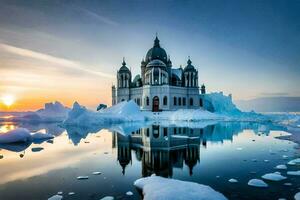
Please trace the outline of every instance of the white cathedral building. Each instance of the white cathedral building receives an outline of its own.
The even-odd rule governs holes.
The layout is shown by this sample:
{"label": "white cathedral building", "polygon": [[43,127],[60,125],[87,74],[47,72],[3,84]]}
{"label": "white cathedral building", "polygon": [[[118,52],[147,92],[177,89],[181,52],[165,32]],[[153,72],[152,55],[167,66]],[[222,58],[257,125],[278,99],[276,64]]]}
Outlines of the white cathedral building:
{"label": "white cathedral building", "polygon": [[134,100],[139,105],[142,110],[157,112],[167,110],[174,110],[184,108],[191,108],[196,109],[204,106],[205,86],[203,85],[199,89],[198,80],[198,72],[192,64],[192,62],[189,58],[185,67],[176,68],[172,67],[172,63],[165,50],[160,46],[160,42],[156,35],[153,47],[147,51],[145,60],[143,59],[141,63],[141,75],[136,75],[133,80],[131,72],[127,66],[124,59],[121,67],[117,73],[117,85],[112,87],[112,104],[114,105],[122,101]]}

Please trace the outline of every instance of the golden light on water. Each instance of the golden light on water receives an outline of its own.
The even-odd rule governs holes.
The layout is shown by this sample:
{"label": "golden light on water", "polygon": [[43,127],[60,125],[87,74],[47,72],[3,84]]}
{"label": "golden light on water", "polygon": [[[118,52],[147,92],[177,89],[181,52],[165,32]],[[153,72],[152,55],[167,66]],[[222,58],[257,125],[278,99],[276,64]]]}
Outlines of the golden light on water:
{"label": "golden light on water", "polygon": [[5,95],[1,97],[1,99],[2,103],[8,107],[10,107],[15,101],[15,97],[12,95]]}

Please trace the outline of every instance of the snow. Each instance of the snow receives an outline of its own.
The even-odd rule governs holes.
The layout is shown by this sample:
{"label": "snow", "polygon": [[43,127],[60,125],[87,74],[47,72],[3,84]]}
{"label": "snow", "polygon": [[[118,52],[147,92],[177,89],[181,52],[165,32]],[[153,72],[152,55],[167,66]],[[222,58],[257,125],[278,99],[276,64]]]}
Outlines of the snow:
{"label": "snow", "polygon": [[50,200],[62,200],[63,198],[63,196],[59,195],[55,195],[47,199]]}
{"label": "snow", "polygon": [[29,142],[31,139],[31,135],[29,131],[27,129],[23,128],[17,128],[17,129],[6,132],[7,133],[0,134],[0,143],[8,143],[25,142]]}
{"label": "snow", "polygon": [[126,122],[143,121],[146,119],[139,109],[138,105],[132,100],[128,102],[124,101],[113,106],[105,109],[103,109],[98,112],[93,111],[89,110],[83,106],[79,105],[76,101],[73,105],[73,107],[69,113],[67,118],[64,122],[65,125],[81,126],[90,127],[97,125],[105,125],[109,124]]}
{"label": "snow", "polygon": [[296,171],[289,171],[288,170],[287,175],[300,176],[300,170]]}
{"label": "snow", "polygon": [[287,168],[287,166],[282,164],[281,165],[277,165],[275,168],[275,169],[286,170]]}
{"label": "snow", "polygon": [[232,178],[232,179],[227,180],[231,183],[237,183],[238,181],[237,180]]}
{"label": "snow", "polygon": [[300,200],[300,192],[299,192],[297,193],[296,193],[294,197],[295,199],[296,200]]}
{"label": "snow", "polygon": [[262,178],[267,180],[274,181],[280,181],[286,179],[286,177],[281,175],[279,172],[275,172],[273,173],[268,173],[262,176]]}
{"label": "snow", "polygon": [[207,199],[214,200],[221,200],[228,199],[224,195],[214,190],[208,186],[196,183],[165,178],[157,176],[152,176],[150,177],[142,178],[135,181],[134,184],[139,189],[143,190],[144,200],[168,199],[177,200],[181,199],[198,200],[203,200]]}
{"label": "snow", "polygon": [[248,184],[249,186],[258,187],[268,187],[268,184],[263,181],[264,180],[258,179],[253,179],[249,180]]}
{"label": "snow", "polygon": [[292,160],[287,163],[289,165],[300,165],[300,158],[299,158]]}

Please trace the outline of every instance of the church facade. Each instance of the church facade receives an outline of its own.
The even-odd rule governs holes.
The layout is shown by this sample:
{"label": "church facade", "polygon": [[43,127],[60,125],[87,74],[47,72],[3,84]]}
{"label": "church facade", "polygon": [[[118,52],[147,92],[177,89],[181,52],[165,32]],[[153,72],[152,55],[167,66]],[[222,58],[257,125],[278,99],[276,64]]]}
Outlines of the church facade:
{"label": "church facade", "polygon": [[198,76],[198,72],[192,64],[192,62],[189,58],[185,67],[174,68],[170,59],[165,50],[160,45],[160,40],[156,37],[152,48],[148,50],[145,59],[142,60],[141,65],[141,74],[135,76],[132,80],[132,76],[131,72],[127,66],[124,59],[120,68],[117,73],[117,84],[112,87],[112,104],[114,105],[122,101],[134,100],[139,105],[142,110],[157,112],[167,110],[174,110],[188,108],[196,109],[204,106],[205,86],[203,85],[199,89]]}

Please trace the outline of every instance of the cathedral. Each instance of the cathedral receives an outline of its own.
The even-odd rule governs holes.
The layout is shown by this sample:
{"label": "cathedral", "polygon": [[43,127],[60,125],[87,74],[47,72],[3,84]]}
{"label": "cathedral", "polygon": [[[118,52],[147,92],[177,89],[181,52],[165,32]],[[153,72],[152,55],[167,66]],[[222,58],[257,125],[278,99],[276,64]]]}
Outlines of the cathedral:
{"label": "cathedral", "polygon": [[139,105],[141,110],[157,112],[167,110],[185,109],[189,108],[196,109],[204,106],[205,86],[203,85],[199,89],[198,80],[198,70],[192,65],[192,61],[188,57],[187,64],[185,67],[174,68],[170,59],[165,50],[161,46],[158,38],[156,35],[153,46],[147,53],[145,59],[142,60],[141,65],[141,75],[136,75],[133,79],[131,72],[126,64],[125,60],[123,59],[122,65],[117,73],[117,85],[112,87],[112,104],[114,105],[122,101],[134,100]]}

